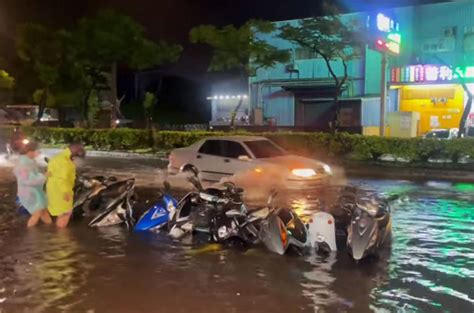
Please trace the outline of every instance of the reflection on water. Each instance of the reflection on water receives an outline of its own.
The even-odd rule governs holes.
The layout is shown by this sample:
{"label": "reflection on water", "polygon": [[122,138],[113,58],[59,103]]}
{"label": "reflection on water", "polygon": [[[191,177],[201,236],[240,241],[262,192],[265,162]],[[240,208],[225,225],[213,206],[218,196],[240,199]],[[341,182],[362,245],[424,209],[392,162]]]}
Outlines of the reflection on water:
{"label": "reflection on water", "polygon": [[[393,241],[391,249],[385,249],[378,258],[355,264],[343,251],[329,256],[283,257],[271,254],[259,248],[242,251],[225,250],[217,245],[197,248],[171,240],[165,236],[149,234],[131,234],[121,227],[106,228],[95,230],[76,224],[66,231],[58,232],[52,227],[42,227],[26,232],[16,215],[6,210],[13,196],[7,196],[1,205],[0,222],[0,312],[248,312],[366,312],[371,310],[381,312],[425,312],[429,311],[472,312],[474,303],[474,195],[470,186],[432,183],[423,185],[404,182],[366,180],[353,182],[399,198],[393,204]],[[305,211],[312,198],[308,198],[294,205]]]}

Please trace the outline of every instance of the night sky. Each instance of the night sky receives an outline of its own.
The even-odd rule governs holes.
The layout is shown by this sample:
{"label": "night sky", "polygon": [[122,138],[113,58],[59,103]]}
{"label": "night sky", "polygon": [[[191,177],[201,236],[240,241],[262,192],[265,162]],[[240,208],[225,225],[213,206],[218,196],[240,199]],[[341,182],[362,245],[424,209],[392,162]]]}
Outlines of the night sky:
{"label": "night sky", "polygon": [[[320,11],[321,1],[313,0],[0,0],[0,54],[5,57],[14,55],[14,37],[16,25],[29,21],[37,21],[57,27],[71,27],[78,18],[85,15],[89,15],[102,8],[112,8],[122,13],[130,15],[144,25],[150,37],[154,39],[164,39],[183,44],[185,48],[185,54],[177,65],[169,69],[176,73],[190,78],[202,76],[207,67],[208,52],[205,48],[193,45],[187,44],[188,32],[193,26],[209,23],[218,25],[235,24],[240,24],[251,18],[257,18],[271,20],[280,20],[317,15]],[[338,2],[346,11],[359,11],[374,8],[379,8],[381,3],[386,7],[402,6],[443,1],[427,0],[410,1],[406,0],[371,0],[367,1],[357,0],[343,0]]]}

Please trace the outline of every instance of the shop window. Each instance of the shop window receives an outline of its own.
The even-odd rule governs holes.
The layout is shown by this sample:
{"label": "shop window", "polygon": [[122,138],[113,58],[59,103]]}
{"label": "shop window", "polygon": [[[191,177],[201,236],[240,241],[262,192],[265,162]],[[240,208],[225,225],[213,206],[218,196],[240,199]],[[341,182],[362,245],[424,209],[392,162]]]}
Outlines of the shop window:
{"label": "shop window", "polygon": [[453,99],[455,96],[455,88],[443,88],[439,87],[431,89],[423,88],[406,88],[403,90],[402,97],[404,100],[423,99]]}
{"label": "shop window", "polygon": [[464,37],[463,43],[464,51],[466,52],[470,52],[474,51],[474,33],[469,33],[471,34],[466,34]]}
{"label": "shop window", "polygon": [[311,49],[307,48],[296,48],[295,51],[295,60],[305,60],[316,59],[318,58],[318,54],[312,51]]}

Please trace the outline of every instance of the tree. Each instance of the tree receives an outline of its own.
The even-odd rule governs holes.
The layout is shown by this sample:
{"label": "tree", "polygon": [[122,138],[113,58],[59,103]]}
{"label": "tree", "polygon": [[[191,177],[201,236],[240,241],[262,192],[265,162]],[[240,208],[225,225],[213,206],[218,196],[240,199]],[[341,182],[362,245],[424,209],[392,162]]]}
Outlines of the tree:
{"label": "tree", "polygon": [[0,89],[3,90],[10,90],[14,87],[15,83],[15,80],[7,71],[3,70],[0,69]]}
{"label": "tree", "polygon": [[97,127],[98,117],[101,109],[97,92],[94,90],[92,90],[89,95],[88,101],[88,109],[87,122],[89,127]]}
{"label": "tree", "polygon": [[[201,43],[209,45],[212,49],[212,56],[209,67],[209,71],[228,71],[235,70],[239,71],[242,82],[250,76],[254,76],[259,68],[270,68],[279,63],[287,62],[290,56],[288,51],[280,50],[266,42],[258,38],[258,33],[264,33],[269,34],[276,30],[272,22],[252,20],[239,27],[230,25],[220,28],[210,25],[203,25],[193,28],[190,33],[190,41],[193,43]],[[231,126],[233,129],[236,115],[242,104],[242,98],[234,110],[231,117]]]}
{"label": "tree", "polygon": [[[467,83],[466,78],[463,72],[458,68],[454,68],[437,55],[434,55],[434,58],[442,64],[450,68],[453,74],[456,75],[463,89],[467,96],[466,104],[462,115],[460,121],[458,136],[460,138],[465,135],[466,131],[466,127],[467,119],[471,111],[472,105],[473,100],[474,96]],[[462,67],[465,68],[465,64],[464,63]]]}
{"label": "tree", "polygon": [[0,105],[4,104],[3,103],[11,101],[11,91],[13,88],[15,84],[15,80],[7,71],[0,69]]}
{"label": "tree", "polygon": [[145,95],[143,102],[143,106],[146,123],[147,128],[150,128],[154,112],[154,107],[157,101],[156,97],[153,93],[149,92],[146,92]]}
{"label": "tree", "polygon": [[[336,109],[336,115],[334,119],[336,130],[339,118],[339,98],[348,79],[348,62],[353,59],[359,58],[363,47],[365,47],[365,39],[358,22],[354,20],[347,22],[343,22],[335,7],[327,7],[327,15],[320,17],[316,17],[300,20],[297,25],[286,24],[280,28],[280,37],[297,45],[297,46],[311,50],[315,54],[323,59],[328,70],[335,84],[333,99]],[[343,71],[342,75],[336,72],[336,61],[342,64]]]}
{"label": "tree", "polygon": [[33,103],[39,105],[39,103],[45,99],[45,107],[54,107],[56,104],[56,99],[52,92],[48,92],[48,94],[44,96],[44,92],[46,92],[42,89],[38,89],[36,90],[35,90],[32,96]]}
{"label": "tree", "polygon": [[473,99],[473,94],[471,90],[469,88],[466,82],[465,78],[463,74],[459,72],[456,72],[460,78],[460,81],[463,88],[467,96],[466,106],[465,106],[460,122],[459,130],[458,134],[458,138],[461,138],[466,132],[466,125],[467,119],[471,111]]}
{"label": "tree", "polygon": [[19,36],[17,40],[17,53],[19,57],[25,64],[38,81],[40,86],[37,86],[37,89],[42,89],[41,96],[37,103],[39,107],[37,121],[40,121],[47,105],[48,97],[53,87],[60,82],[61,70],[65,68],[65,64],[68,56],[67,41],[69,34],[65,31],[57,31],[51,30],[41,25],[29,23],[22,26],[19,31]]}
{"label": "tree", "polygon": [[82,70],[81,75],[88,91],[84,99],[89,99],[89,93],[93,90],[109,89],[111,94],[111,101],[112,107],[111,122],[114,122],[119,111],[116,78],[118,65],[125,65],[137,70],[141,70],[168,62],[175,62],[179,57],[182,50],[181,46],[167,43],[163,41],[156,43],[147,38],[143,27],[130,17],[122,15],[110,10],[99,12],[95,17],[85,18],[80,21],[77,29],[74,33],[74,39],[75,57]]}

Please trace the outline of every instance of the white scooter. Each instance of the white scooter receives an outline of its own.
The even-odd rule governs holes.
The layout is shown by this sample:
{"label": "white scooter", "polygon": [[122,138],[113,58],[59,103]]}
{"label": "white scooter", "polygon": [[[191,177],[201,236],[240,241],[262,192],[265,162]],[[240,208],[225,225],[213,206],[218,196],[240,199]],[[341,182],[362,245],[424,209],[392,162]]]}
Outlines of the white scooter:
{"label": "white scooter", "polygon": [[312,247],[317,251],[326,252],[326,253],[330,252],[337,251],[336,240],[336,234],[335,221],[334,217],[330,214],[325,212],[318,212],[311,215],[310,219],[307,225],[309,236],[310,243]]}

